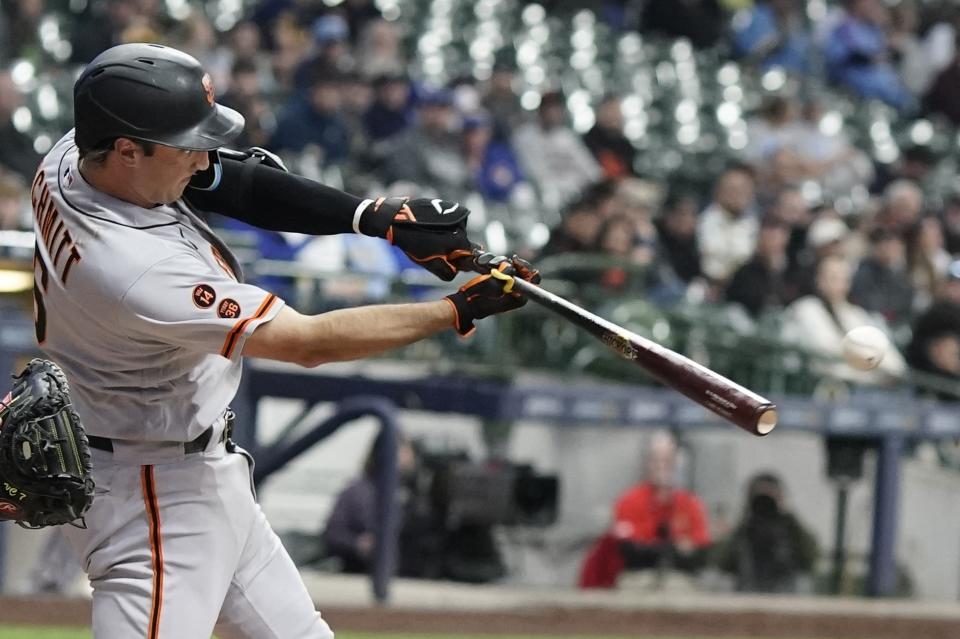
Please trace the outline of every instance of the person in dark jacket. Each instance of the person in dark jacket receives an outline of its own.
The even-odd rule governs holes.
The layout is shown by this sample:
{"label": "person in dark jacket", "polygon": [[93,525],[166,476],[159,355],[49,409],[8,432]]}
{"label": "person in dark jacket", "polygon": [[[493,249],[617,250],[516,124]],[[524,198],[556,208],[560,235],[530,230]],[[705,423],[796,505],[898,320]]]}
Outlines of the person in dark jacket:
{"label": "person in dark jacket", "polygon": [[758,238],[756,251],[753,258],[736,271],[726,290],[726,297],[728,301],[741,304],[753,318],[757,318],[769,309],[782,309],[791,299],[790,289],[786,281],[788,262],[786,250],[790,238],[788,226],[776,217],[767,216],[762,222]]}
{"label": "person in dark jacket", "polygon": [[375,95],[373,102],[362,118],[366,133],[371,141],[375,142],[389,138],[407,129],[414,121],[414,114],[410,98],[411,93],[409,81],[402,73],[386,73],[376,77],[373,82]]}
{"label": "person in dark jacket", "polygon": [[868,311],[882,314],[887,322],[892,326],[901,325],[910,321],[914,292],[906,267],[906,257],[904,241],[898,234],[886,228],[877,228],[870,235],[870,244],[871,248],[869,256],[862,260],[853,280],[850,297],[851,302],[862,307]]}
{"label": "person in dark jacket", "polygon": [[346,160],[350,150],[350,135],[348,127],[341,113],[343,76],[340,72],[325,70],[314,74],[304,95],[296,94],[285,107],[278,118],[277,127],[271,139],[271,148],[280,154],[286,151],[299,153],[309,146],[317,146],[322,152],[324,165],[337,164]]}
{"label": "person in dark jacket", "polygon": [[[322,535],[326,555],[337,558],[342,562],[342,571],[349,573],[369,573],[376,539],[376,498],[375,479],[377,468],[377,457],[383,437],[378,437],[371,448],[362,475],[347,485],[337,498]],[[397,472],[401,477],[410,476],[416,464],[415,454],[409,441],[401,439],[398,446]],[[404,501],[402,493],[397,495],[400,502]],[[400,532],[403,521],[395,528]]]}
{"label": "person in dark jacket", "polygon": [[693,196],[672,194],[667,201],[663,215],[656,222],[660,244],[663,253],[679,278],[687,283],[701,275],[700,264],[700,255],[696,231],[697,219],[697,202]]}
{"label": "person in dark jacket", "polygon": [[812,571],[818,554],[816,539],[787,508],[784,499],[782,481],[773,473],[760,473],[751,478],[743,518],[719,549],[719,568],[735,576],[737,590],[743,592],[788,593],[798,592],[798,577]]}
{"label": "person in dark jacket", "polygon": [[596,124],[584,136],[584,142],[599,164],[606,178],[613,179],[635,175],[634,162],[637,150],[624,134],[624,118],[622,112],[622,99],[618,96],[612,95],[605,98],[598,107]]}

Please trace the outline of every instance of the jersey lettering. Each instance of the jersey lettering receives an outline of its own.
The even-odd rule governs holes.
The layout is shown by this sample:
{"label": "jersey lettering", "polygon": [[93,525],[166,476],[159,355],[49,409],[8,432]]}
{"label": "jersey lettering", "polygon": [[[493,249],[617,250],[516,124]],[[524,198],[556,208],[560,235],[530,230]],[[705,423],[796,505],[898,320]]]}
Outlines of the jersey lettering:
{"label": "jersey lettering", "polygon": [[[59,278],[65,286],[73,263],[80,261],[81,256],[75,245],[72,237],[65,225],[55,204],[45,180],[45,172],[40,170],[33,183],[31,191],[31,200],[39,231],[40,238],[52,260],[51,266],[55,272],[59,270]],[[61,257],[65,258],[61,265]]]}
{"label": "jersey lettering", "polygon": [[[47,289],[48,283],[48,272],[46,264],[43,260],[39,250],[39,244],[35,244],[34,265],[34,285],[33,289],[34,305],[35,336],[38,344],[43,344],[46,340],[47,314],[43,296]],[[36,272],[39,267],[39,280]]]}

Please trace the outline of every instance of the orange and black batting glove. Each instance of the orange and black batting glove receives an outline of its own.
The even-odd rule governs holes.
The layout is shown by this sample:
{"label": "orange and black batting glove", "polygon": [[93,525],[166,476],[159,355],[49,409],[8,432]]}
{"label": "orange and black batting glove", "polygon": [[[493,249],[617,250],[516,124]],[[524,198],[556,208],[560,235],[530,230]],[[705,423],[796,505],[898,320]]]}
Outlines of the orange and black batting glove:
{"label": "orange and black batting glove", "polygon": [[451,281],[460,270],[469,270],[474,247],[467,236],[466,221],[470,211],[460,203],[436,198],[381,197],[374,200],[364,200],[357,209],[353,222],[354,232],[384,238],[401,249],[414,261],[445,281]]}
{"label": "orange and black batting glove", "polygon": [[[454,326],[460,336],[467,336],[476,329],[473,321],[519,308],[526,304],[527,300],[514,290],[514,277],[521,276],[508,259],[501,258],[501,262],[487,274],[479,275],[468,282],[456,292],[446,297],[455,310]],[[538,273],[535,281],[539,281]]]}

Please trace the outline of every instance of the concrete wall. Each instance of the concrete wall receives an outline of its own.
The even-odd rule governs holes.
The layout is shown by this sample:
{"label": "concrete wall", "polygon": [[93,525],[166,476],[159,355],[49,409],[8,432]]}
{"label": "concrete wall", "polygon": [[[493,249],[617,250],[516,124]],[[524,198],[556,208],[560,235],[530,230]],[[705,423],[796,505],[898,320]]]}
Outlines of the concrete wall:
{"label": "concrete wall", "polygon": [[[507,450],[514,461],[533,463],[540,472],[557,473],[561,479],[560,521],[549,529],[509,529],[501,533],[514,581],[533,584],[575,584],[581,560],[591,541],[608,526],[613,500],[641,476],[640,462],[649,430],[620,427],[559,427],[533,422],[514,425]],[[705,500],[716,535],[740,518],[747,479],[759,471],[775,471],[784,479],[792,509],[817,537],[822,551],[822,570],[829,570],[833,545],[836,499],[835,485],[825,477],[826,457],[820,437],[780,430],[765,438],[754,438],[732,427],[691,431],[684,438],[683,478]],[[955,506],[960,489],[960,475],[915,455],[904,462],[897,555],[912,580],[918,597],[940,600],[960,600],[960,510]],[[260,494],[269,517],[280,529],[319,530],[338,489],[359,471],[376,430],[373,421],[351,425],[271,479]],[[401,414],[401,425],[413,437],[426,437],[435,445],[464,448],[480,458],[485,449],[482,425],[473,418],[407,411]],[[867,453],[864,478],[851,484],[848,503],[847,542],[851,574],[865,570],[864,559],[869,550],[872,521],[873,458]],[[296,407],[296,402],[269,401],[262,408],[261,423],[280,424]]]}

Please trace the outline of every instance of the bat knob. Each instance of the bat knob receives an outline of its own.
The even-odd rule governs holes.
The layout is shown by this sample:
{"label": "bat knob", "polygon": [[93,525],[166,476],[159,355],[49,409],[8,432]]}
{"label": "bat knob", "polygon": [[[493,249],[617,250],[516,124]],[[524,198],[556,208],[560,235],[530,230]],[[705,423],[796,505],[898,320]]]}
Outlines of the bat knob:
{"label": "bat knob", "polygon": [[473,262],[476,271],[480,273],[487,273],[496,268],[503,262],[509,262],[510,258],[490,252],[478,251],[474,253]]}

